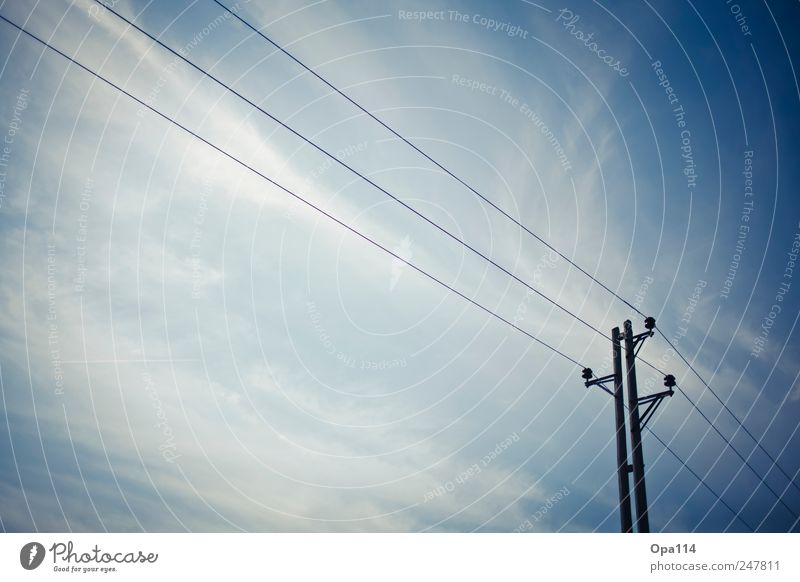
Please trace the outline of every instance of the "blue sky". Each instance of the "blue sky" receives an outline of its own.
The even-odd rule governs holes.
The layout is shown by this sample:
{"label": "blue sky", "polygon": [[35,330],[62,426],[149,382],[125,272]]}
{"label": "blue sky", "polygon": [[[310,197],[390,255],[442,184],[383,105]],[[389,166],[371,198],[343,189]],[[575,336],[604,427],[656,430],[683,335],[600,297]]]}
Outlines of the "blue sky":
{"label": "blue sky", "polygon": [[[344,229],[2,21],[0,28],[0,130],[5,141],[0,221],[5,269],[0,285],[0,377],[2,381],[0,516],[5,531],[617,531],[613,402],[603,391],[583,388],[578,367]],[[799,471],[798,294],[791,263],[800,226],[796,138],[800,95],[794,62],[799,47],[788,30],[799,14],[796,3],[718,2],[573,3],[253,2],[238,3],[241,15],[583,268],[658,321],[659,326],[790,476]],[[89,0],[70,3],[3,2],[0,12],[169,117],[599,374],[609,373],[609,342],[559,310]],[[641,331],[642,318],[208,0],[162,3],[118,1],[114,9],[465,242],[604,332],[630,318]],[[664,403],[649,426],[745,521],[741,521],[648,433],[644,438],[652,529],[662,531],[797,531],[800,494],[658,335],[639,354],[669,373],[766,482],[764,486],[680,393]],[[641,390],[655,391],[662,379],[640,364]]]}

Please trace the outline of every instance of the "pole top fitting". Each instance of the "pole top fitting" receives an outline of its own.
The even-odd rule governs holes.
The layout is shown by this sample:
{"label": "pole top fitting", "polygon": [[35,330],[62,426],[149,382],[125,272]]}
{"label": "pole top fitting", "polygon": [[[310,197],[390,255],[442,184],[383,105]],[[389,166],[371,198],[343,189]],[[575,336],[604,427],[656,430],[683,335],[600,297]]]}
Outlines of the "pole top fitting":
{"label": "pole top fitting", "polygon": [[656,320],[652,317],[646,317],[644,321],[644,325],[646,329],[652,331],[655,327]]}
{"label": "pole top fitting", "polygon": [[672,388],[676,385],[675,377],[673,375],[669,374],[664,377],[664,386],[665,386],[671,389]]}

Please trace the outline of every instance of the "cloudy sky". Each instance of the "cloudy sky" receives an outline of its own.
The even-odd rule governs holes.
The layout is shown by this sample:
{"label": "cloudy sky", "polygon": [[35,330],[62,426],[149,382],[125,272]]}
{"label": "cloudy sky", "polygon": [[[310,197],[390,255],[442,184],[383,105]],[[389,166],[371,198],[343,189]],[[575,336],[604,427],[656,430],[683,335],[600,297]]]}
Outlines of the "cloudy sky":
{"label": "cloudy sky", "polygon": [[[788,531],[800,528],[798,338],[800,215],[797,135],[800,94],[796,72],[798,3],[791,2],[539,2],[256,1],[206,0],[168,2],[108,1],[114,12],[90,0],[43,2],[17,0],[0,3],[0,14],[78,62],[74,63],[0,20],[0,223],[4,269],[0,284],[0,526],[10,531],[618,531],[612,398],[581,383],[581,366],[610,373],[610,331],[628,318],[642,332],[643,317],[570,264],[570,260],[649,316],[744,425],[744,430],[659,334],[646,341],[639,356],[676,377],[682,392],[662,404],[643,435],[651,525],[657,531]],[[280,44],[495,205],[564,254],[562,258],[235,18],[232,12]],[[639,363],[640,391],[659,391],[661,375]],[[201,69],[195,69],[123,20],[132,22]],[[601,335],[526,287],[520,280],[600,331]],[[496,314],[570,358],[566,358],[491,315]]]}

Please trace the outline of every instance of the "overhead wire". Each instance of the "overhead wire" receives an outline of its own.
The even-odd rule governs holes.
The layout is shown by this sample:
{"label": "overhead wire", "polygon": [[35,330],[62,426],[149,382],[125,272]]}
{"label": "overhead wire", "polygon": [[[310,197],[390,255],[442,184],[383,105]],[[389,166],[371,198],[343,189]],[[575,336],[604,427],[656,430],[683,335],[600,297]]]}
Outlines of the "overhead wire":
{"label": "overhead wire", "polygon": [[234,11],[218,0],[212,0],[246,27],[258,35],[307,71],[362,112],[371,118],[397,138],[401,140],[443,172],[458,182],[517,226],[567,262],[583,274],[590,277],[593,281],[643,317],[646,315],[629,302],[572,260],[505,210],[489,199],[468,183],[435,159],[411,141],[353,99],[313,69],[305,64],[282,46],[273,40]]}
{"label": "overhead wire", "polygon": [[[288,188],[258,170],[149,104],[65,53],[43,39],[0,14],[0,19],[86,72],[95,77],[157,115],[213,149],[296,199],[381,250],[407,265],[429,279],[450,291],[539,344],[579,367],[584,367],[581,363],[554,346],[544,341],[506,319],[420,267],[405,259],[379,243]],[[681,459],[674,452],[670,451],[676,458]],[[688,468],[684,461],[680,461]]]}
{"label": "overhead wire", "polygon": [[[672,349],[684,362],[694,374],[736,422],[739,427],[755,442],[757,446],[769,459],[772,463],[788,480],[791,485],[800,492],[800,486],[796,483],[795,478],[789,475],[778,462],[761,443],[759,439],[755,436],[720,397],[717,393],[688,360],[674,345],[672,341],[656,326],[659,333],[666,341]],[[682,389],[681,391],[688,399],[688,396]]]}
{"label": "overhead wire", "polygon": [[[130,26],[187,64],[263,114],[300,139],[322,153],[402,206],[472,252],[486,261],[493,266],[545,300],[552,305],[573,318],[605,339],[609,339],[604,333],[581,317],[537,289],[465,241],[455,235],[376,183],[365,175],[304,135],[251,100],[209,72],[194,63],[186,57],[150,33],[120,14],[111,7],[99,0],[94,1],[103,6],[110,12]],[[691,404],[722,438],[735,450],[733,446],[710,420],[706,414],[702,412],[686,392],[679,388],[682,394],[687,397]],[[665,373],[641,357],[641,361],[663,375]],[[770,459],[784,474],[788,475],[777,463],[772,456],[767,453]],[[293,60],[305,67],[299,60],[292,56]],[[266,39],[277,47],[277,44],[262,35]],[[334,87],[328,81],[324,80],[327,86]],[[747,433],[755,440],[751,432],[745,429]],[[235,16],[244,23],[242,18],[231,12]],[[725,406],[726,410],[733,414],[729,408]],[[736,451],[739,456],[744,460],[743,456]],[[635,310],[641,314],[640,310]],[[718,396],[714,394],[721,401]]]}
{"label": "overhead wire", "polygon": [[741,516],[741,512],[737,512],[726,502],[722,498],[702,477],[698,474],[665,442],[649,427],[644,428],[675,458],[680,462],[682,466],[690,472],[700,483],[740,521],[752,532],[757,531],[752,525]]}
{"label": "overhead wire", "polygon": [[[608,340],[605,334],[587,321],[534,287],[465,241],[458,237],[405,202],[341,159],[330,152],[254,102],[238,91],[189,59],[100,0],[94,0],[118,18],[178,58],[201,74],[210,79],[315,149],[343,167],[429,224],[493,266],[600,336]],[[681,392],[704,419],[726,443],[747,465],[788,510],[792,511],[744,457],[699,408],[689,396],[679,387]],[[642,362],[663,374],[663,372],[645,360],[640,358]],[[231,14],[244,23],[243,19],[220,4]],[[562,355],[577,364],[570,356]],[[517,327],[503,318],[501,318],[512,326]],[[329,82],[325,81],[326,85],[333,87]],[[292,56],[293,61],[301,62]],[[554,249],[553,250],[563,257],[561,253]],[[475,304],[483,309],[483,305]],[[270,40],[273,45],[279,46]]]}
{"label": "overhead wire", "polygon": [[527,282],[485,254],[451,232],[378,184],[366,175],[315,142],[232,87],[198,65],[147,31],[99,0],[93,0],[111,13],[187,64],[194,69],[260,112],[295,136],[379,191],[465,248],[546,301],[601,336],[606,337],[599,329]]}
{"label": "overhead wire", "polygon": [[0,14],[1,19],[72,63],[81,69],[92,75],[162,118],[241,166],[348,230],[398,260],[494,317],[522,333],[534,341],[556,353],[577,366],[582,367],[581,363],[557,348],[537,337],[481,304],[475,300],[381,244],[285,186],[210,141],[166,114],[162,112],[60,50],[31,32]]}
{"label": "overhead wire", "polygon": [[[439,169],[462,185],[518,227],[538,241],[592,281],[642,317],[646,317],[644,313],[631,302],[589,272],[509,213],[441,163],[376,115],[364,107],[311,67],[307,65],[284,47],[219,0],[212,0],[242,24],[289,58],[355,107],[414,150]],[[779,463],[775,457],[764,447],[760,440],[745,426],[743,421],[733,412],[710,385],[661,330],[657,327],[658,332],[693,373],[718,401],[756,445],[789,481],[794,488],[800,491],[800,486]],[[606,335],[594,326],[573,314],[569,314],[604,338]],[[492,261],[486,259],[529,288],[527,284]],[[557,305],[560,309],[564,308],[539,292],[546,300]],[[646,364],[662,373],[651,364],[642,360]],[[102,5],[100,0],[94,0]]]}

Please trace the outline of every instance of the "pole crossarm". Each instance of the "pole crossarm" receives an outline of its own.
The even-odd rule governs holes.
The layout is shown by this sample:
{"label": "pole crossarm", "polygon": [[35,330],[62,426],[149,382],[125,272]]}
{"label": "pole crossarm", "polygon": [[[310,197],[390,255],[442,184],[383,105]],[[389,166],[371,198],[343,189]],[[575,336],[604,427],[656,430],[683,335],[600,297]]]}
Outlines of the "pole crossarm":
{"label": "pole crossarm", "polygon": [[593,371],[589,368],[584,368],[583,373],[583,377],[585,380],[585,386],[588,388],[594,385],[598,386],[613,397],[615,393],[605,385],[615,380],[615,375],[612,374],[597,378],[592,379]]}
{"label": "pole crossarm", "polygon": [[636,357],[644,344],[644,340],[654,335],[655,321],[654,317],[647,317],[645,320],[645,327],[647,331],[631,336],[632,345],[634,350],[634,357]]}
{"label": "pole crossarm", "polygon": [[648,421],[654,414],[664,398],[674,396],[675,379],[673,375],[667,375],[664,379],[664,385],[669,389],[656,393],[638,398],[638,406],[648,405],[644,412],[640,414],[640,429],[644,429]]}
{"label": "pole crossarm", "polygon": [[670,397],[674,394],[674,390],[667,390],[651,395],[639,399],[639,406],[650,403],[649,404],[643,413],[640,414],[640,429],[644,429],[648,421],[653,415],[665,397]]}

